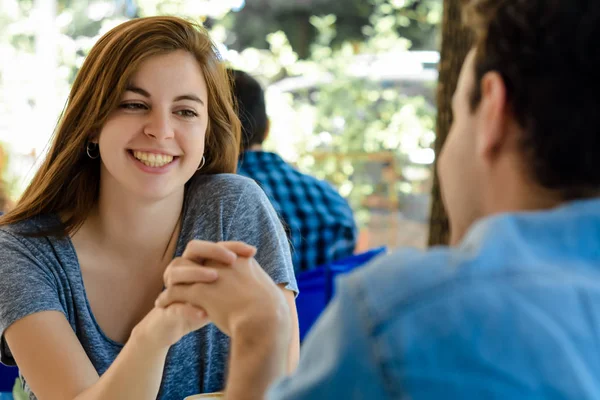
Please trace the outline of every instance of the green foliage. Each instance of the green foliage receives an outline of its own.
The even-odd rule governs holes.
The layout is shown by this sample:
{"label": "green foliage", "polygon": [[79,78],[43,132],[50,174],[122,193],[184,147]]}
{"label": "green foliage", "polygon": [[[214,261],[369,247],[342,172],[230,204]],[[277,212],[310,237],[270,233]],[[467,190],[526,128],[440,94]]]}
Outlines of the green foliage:
{"label": "green foliage", "polygon": [[[382,81],[371,71],[391,54],[401,54],[410,49],[436,47],[437,27],[442,11],[442,0],[367,0],[290,2],[285,0],[271,0],[273,8],[257,10],[249,0],[241,12],[229,12],[235,1],[163,0],[137,0],[137,15],[175,14],[198,20],[208,19],[214,41],[227,45],[224,55],[233,66],[255,74],[267,87],[267,101],[272,129],[266,146],[296,163],[299,168],[336,184],[357,210],[364,209],[364,196],[416,191],[419,183],[410,178],[391,187],[382,184],[378,173],[372,173],[373,163],[357,155],[385,152],[393,154],[398,175],[407,175],[406,170],[418,168],[428,170],[429,166],[421,167],[410,160],[414,155],[429,151],[433,142],[435,110],[430,101],[433,96],[432,86],[418,85],[411,87],[396,81]],[[91,3],[85,0],[58,0],[56,24],[59,29],[59,70],[61,81],[57,88],[57,101],[62,103],[68,88],[89,49],[101,34],[119,22],[129,18],[115,1]],[[0,52],[4,43],[10,43],[17,52],[32,53],[34,49],[33,0],[12,0],[13,10],[9,13],[0,12]],[[299,54],[295,29],[305,29],[304,19],[309,28],[304,54]],[[281,89],[286,78],[298,78],[313,82],[298,89]],[[253,42],[258,48],[235,49],[258,35],[264,43]],[[0,65],[0,86],[2,77],[2,65]],[[356,73],[361,67],[367,73]],[[295,16],[287,19],[281,15]]]}
{"label": "green foliage", "polygon": [[[404,54],[411,46],[411,41],[401,36],[398,29],[404,18],[414,18],[416,1],[400,1],[388,2],[372,0],[373,10],[369,24],[362,28],[368,38],[360,43],[346,42],[336,48],[331,45],[337,34],[335,15],[314,16],[309,19],[318,33],[310,49],[310,56],[300,62],[283,32],[273,33],[266,37],[270,47],[270,52],[242,52],[240,58],[232,58],[236,67],[249,69],[268,83],[275,83],[267,93],[272,129],[266,147],[283,154],[289,160],[294,160],[300,169],[333,183],[349,200],[358,213],[360,222],[364,222],[368,216],[365,198],[374,194],[396,201],[404,193],[418,192],[429,176],[433,154],[435,114],[432,85],[382,81],[370,71],[395,60],[393,54]],[[300,89],[279,91],[278,81],[283,77],[296,77],[315,82]],[[435,20],[437,11],[433,6],[428,9],[430,15],[422,21]],[[385,183],[380,175],[386,169],[391,171],[392,177]],[[424,155],[425,160],[418,164],[412,161]],[[424,2],[418,2],[420,7],[428,7]]]}
{"label": "green foliage", "polygon": [[436,26],[441,18],[442,5],[440,0],[380,0],[376,1],[354,0],[335,1],[327,0],[305,0],[301,2],[281,0],[263,0],[259,1],[247,0],[246,5],[241,11],[229,14],[221,21],[230,33],[227,44],[233,49],[240,50],[250,47],[265,49],[269,48],[266,37],[270,32],[281,31],[286,34],[294,51],[303,59],[310,57],[310,46],[320,34],[310,20],[311,16],[335,15],[337,19],[336,28],[337,34],[330,43],[332,47],[337,49],[346,42],[362,42],[372,33],[370,29],[366,30],[362,27],[372,25],[373,20],[380,20],[384,17],[397,33],[411,42],[414,49],[436,49],[437,37]]}
{"label": "green foliage", "polygon": [[19,193],[19,178],[9,171],[9,165],[11,156],[10,147],[6,143],[0,142],[0,212],[7,201],[9,202],[17,197]]}
{"label": "green foliage", "polygon": [[22,389],[22,384],[20,378],[17,378],[13,387],[12,395],[13,395],[14,400],[27,400],[30,398],[29,397],[26,392]]}

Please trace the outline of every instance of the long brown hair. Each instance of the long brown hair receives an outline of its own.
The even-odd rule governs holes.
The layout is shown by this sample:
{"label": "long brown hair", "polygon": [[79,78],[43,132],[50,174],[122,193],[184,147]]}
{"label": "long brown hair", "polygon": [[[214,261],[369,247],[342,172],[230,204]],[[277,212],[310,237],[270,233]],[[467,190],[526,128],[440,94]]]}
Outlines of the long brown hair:
{"label": "long brown hair", "polygon": [[85,154],[89,140],[97,135],[112,111],[116,108],[131,78],[142,62],[150,57],[178,50],[185,50],[195,56],[203,73],[207,85],[209,118],[205,141],[205,166],[196,174],[234,173],[236,169],[240,139],[240,123],[232,106],[230,79],[215,46],[204,29],[196,24],[177,17],[160,16],[136,19],[124,23],[114,28],[99,39],[88,55],[72,86],[68,102],[54,135],[48,155],[14,208],[0,219],[0,226],[15,223],[40,215],[54,213],[64,213],[66,217],[60,228],[37,234],[67,235],[77,230],[85,220],[98,199],[100,175],[100,159],[92,159]]}

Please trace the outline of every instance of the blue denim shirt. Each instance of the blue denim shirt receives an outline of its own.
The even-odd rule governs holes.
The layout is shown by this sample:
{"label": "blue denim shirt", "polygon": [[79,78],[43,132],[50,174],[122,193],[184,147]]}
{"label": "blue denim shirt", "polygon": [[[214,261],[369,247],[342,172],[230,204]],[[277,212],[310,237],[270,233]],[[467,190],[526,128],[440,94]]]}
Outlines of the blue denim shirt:
{"label": "blue denim shirt", "polygon": [[268,399],[401,399],[422,400],[451,398],[468,399],[600,399],[600,199],[570,203],[550,211],[528,212],[500,215],[483,220],[474,226],[458,248],[439,248],[426,252],[404,250],[379,258],[370,265],[339,280],[336,297],[308,337],[302,350],[301,362],[295,375],[280,382],[270,391]]}

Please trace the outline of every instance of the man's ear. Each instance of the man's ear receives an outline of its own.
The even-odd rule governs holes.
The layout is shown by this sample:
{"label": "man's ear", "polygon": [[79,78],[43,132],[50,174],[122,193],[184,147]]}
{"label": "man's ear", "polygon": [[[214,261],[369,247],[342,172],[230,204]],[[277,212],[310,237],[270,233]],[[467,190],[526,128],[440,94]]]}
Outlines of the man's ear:
{"label": "man's ear", "polygon": [[487,72],[480,81],[481,91],[481,100],[477,111],[479,120],[477,130],[477,153],[486,158],[493,157],[497,150],[501,148],[507,139],[507,121],[508,113],[506,90],[506,86],[503,79],[499,73],[495,72]]}

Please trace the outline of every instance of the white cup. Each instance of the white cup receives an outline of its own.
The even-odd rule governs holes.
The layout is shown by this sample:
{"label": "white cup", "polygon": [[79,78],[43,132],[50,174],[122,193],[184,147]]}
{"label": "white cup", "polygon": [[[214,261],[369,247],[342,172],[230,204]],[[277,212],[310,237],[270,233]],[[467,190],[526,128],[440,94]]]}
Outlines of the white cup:
{"label": "white cup", "polygon": [[222,392],[214,392],[216,393],[211,393],[199,394],[186,397],[184,400],[192,400],[211,399],[223,399],[224,397],[224,393]]}

